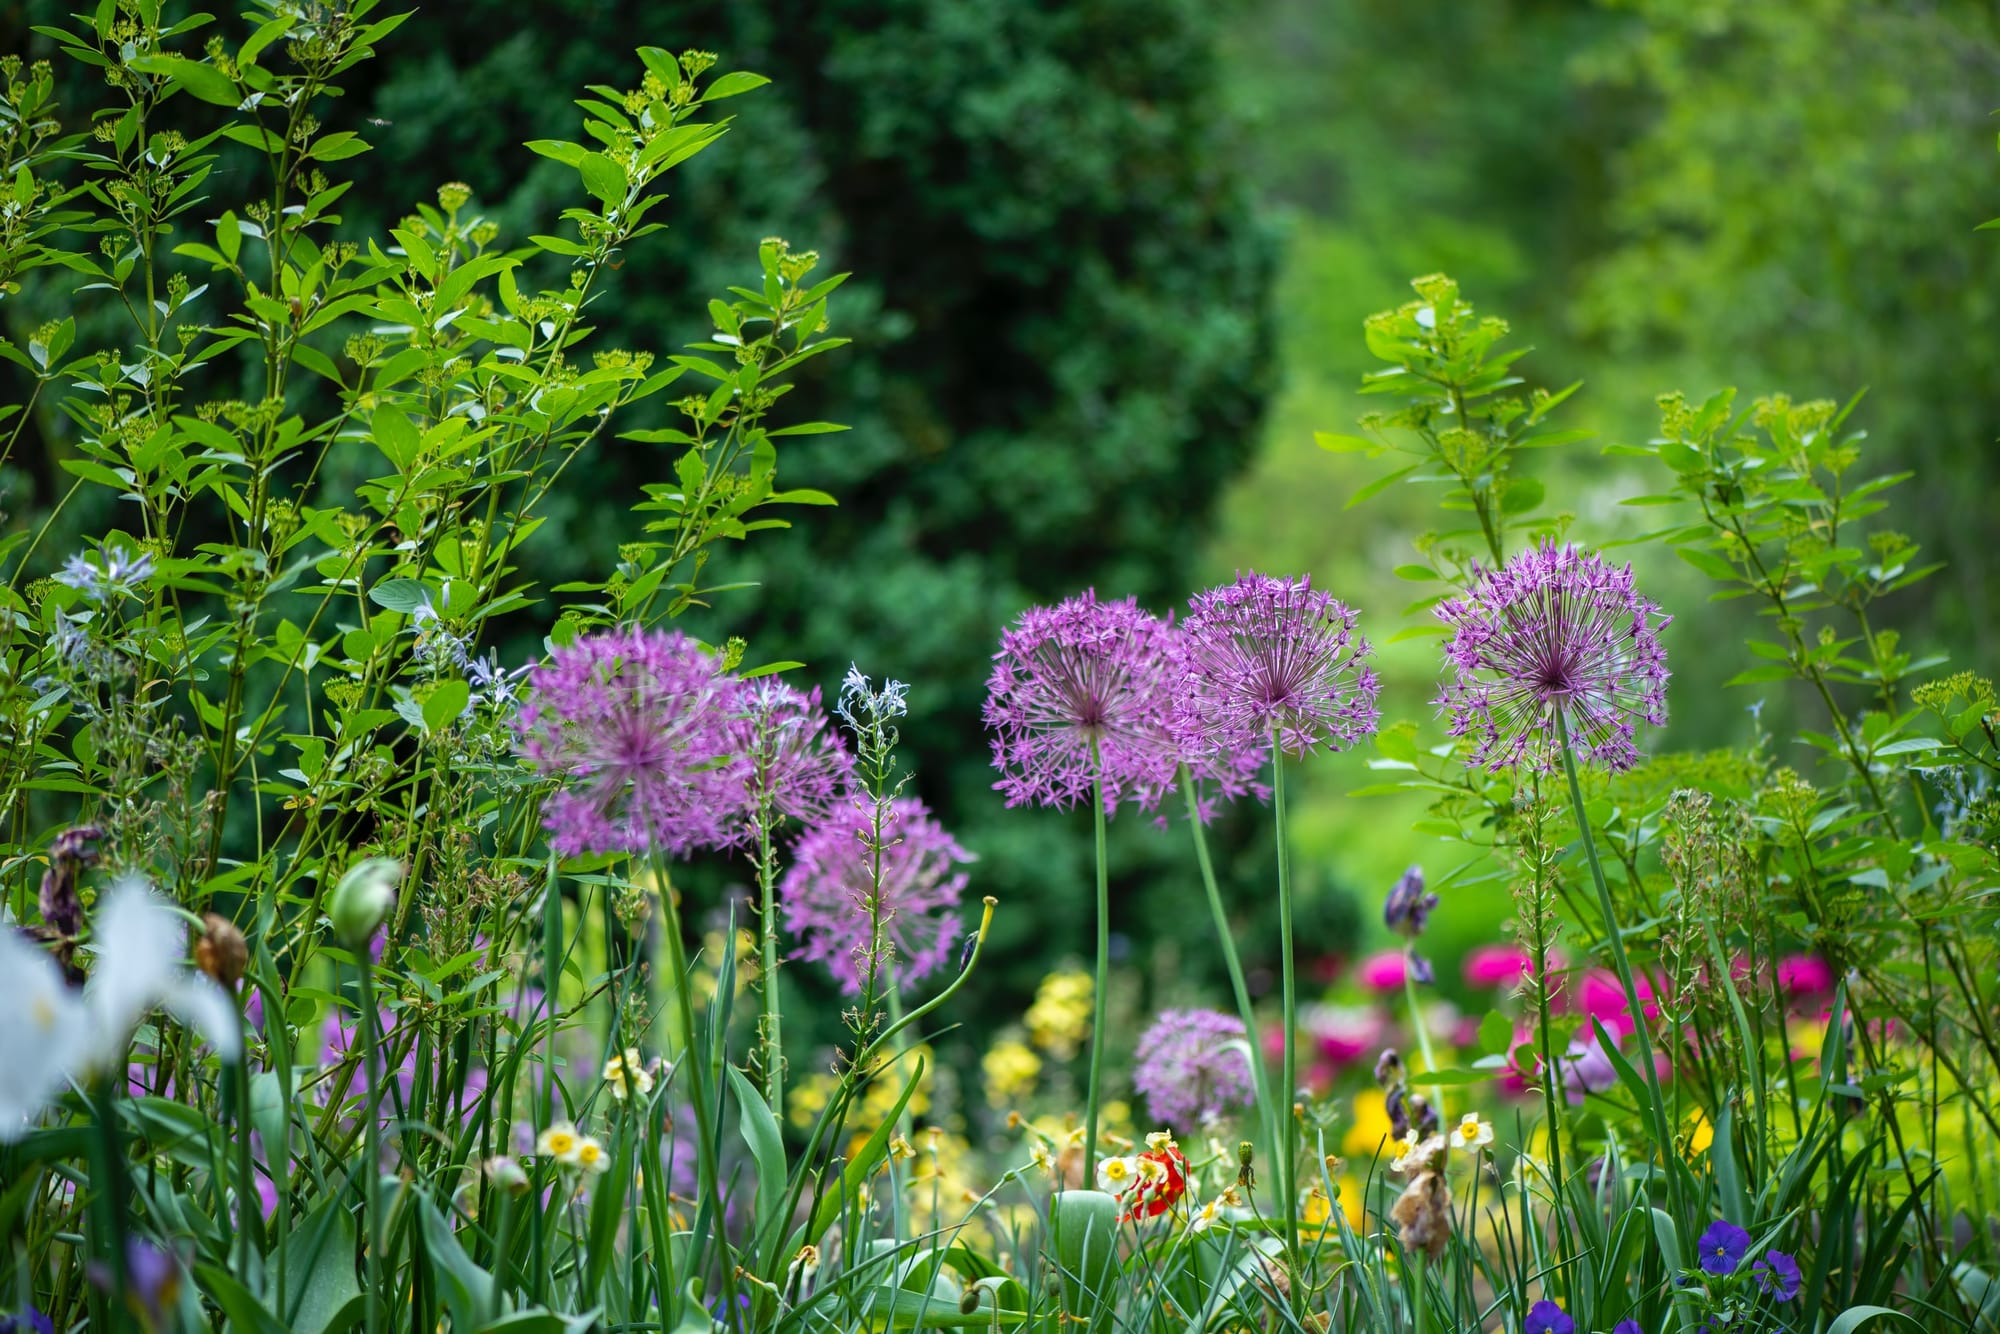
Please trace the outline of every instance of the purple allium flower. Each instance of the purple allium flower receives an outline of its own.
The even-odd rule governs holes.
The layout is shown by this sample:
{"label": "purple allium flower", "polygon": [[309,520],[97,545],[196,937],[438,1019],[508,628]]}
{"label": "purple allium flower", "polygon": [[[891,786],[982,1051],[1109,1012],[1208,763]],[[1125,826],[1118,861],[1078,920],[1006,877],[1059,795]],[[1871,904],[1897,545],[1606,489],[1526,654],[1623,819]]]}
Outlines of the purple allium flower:
{"label": "purple allium flower", "polygon": [[1595,555],[1548,543],[1523,553],[1499,571],[1481,571],[1470,594],[1440,603],[1436,613],[1453,631],[1443,652],[1456,677],[1444,683],[1436,703],[1448,713],[1451,736],[1474,738],[1471,765],[1495,769],[1522,767],[1544,774],[1553,770],[1561,754],[1555,712],[1561,709],[1578,752],[1613,769],[1629,768],[1637,759],[1636,724],[1665,725],[1667,668],[1657,632],[1671,621],[1635,589],[1630,567],[1616,568]]}
{"label": "purple allium flower", "polygon": [[1411,866],[1392,889],[1386,899],[1383,913],[1384,923],[1390,929],[1412,939],[1422,934],[1426,927],[1429,915],[1440,903],[1437,893],[1427,892],[1421,866]]}
{"label": "purple allium flower", "polygon": [[844,793],[854,760],[829,724],[817,687],[806,693],[777,680],[765,679],[746,683],[745,749],[750,765],[748,788],[753,806],[766,802],[774,813],[809,825],[823,819]]}
{"label": "purple allium flower", "polygon": [[1615,1323],[1611,1334],[1644,1334],[1643,1328],[1635,1319],[1628,1318]]}
{"label": "purple allium flower", "polygon": [[1245,1027],[1239,1018],[1210,1010],[1171,1010],[1162,1012],[1140,1038],[1134,1055],[1133,1086],[1145,1099],[1153,1120],[1191,1134],[1205,1124],[1250,1106],[1253,1096],[1252,1074],[1248,1063]]}
{"label": "purple allium flower", "polygon": [[741,837],[749,767],[741,752],[742,684],[723,673],[720,660],[680,632],[656,633],[633,627],[584,637],[556,653],[531,676],[532,691],[517,720],[522,754],[543,774],[568,780],[543,805],[551,846],[562,855],[596,852],[684,854],[696,848],[729,846]]}
{"label": "purple allium flower", "polygon": [[[868,843],[874,836],[875,810],[871,802],[847,802],[799,838],[781,887],[784,926],[803,942],[798,958],[823,963],[848,993],[859,994],[869,967],[874,858]],[[969,878],[955,867],[974,860],[915,798],[899,798],[888,805],[882,829],[880,923],[882,944],[893,953],[897,982],[906,987],[945,965],[962,925],[951,912],[958,904]]]}
{"label": "purple allium flower", "polygon": [[1574,1334],[1575,1322],[1556,1301],[1544,1299],[1536,1302],[1531,1306],[1523,1323],[1523,1334]]}
{"label": "purple allium flower", "polygon": [[1699,1267],[1712,1276],[1725,1277],[1734,1273],[1740,1265],[1750,1244],[1750,1235],[1742,1228],[1726,1220],[1718,1219],[1705,1230],[1698,1242]]}
{"label": "purple allium flower", "polygon": [[[1213,739],[1190,733],[1178,719],[1179,702],[1162,717],[1180,764],[1185,765],[1195,784],[1195,803],[1191,816],[1205,825],[1213,819],[1218,803],[1251,796],[1261,801],[1269,797],[1271,788],[1260,780],[1269,756],[1269,738],[1266,734]],[[1175,690],[1181,690],[1198,669],[1196,658],[1198,645],[1184,624],[1170,624],[1168,673]]]}
{"label": "purple allium flower", "polygon": [[1593,1037],[1587,1041],[1574,1040],[1567,1049],[1561,1071],[1567,1099],[1571,1105],[1582,1105],[1588,1094],[1606,1092],[1617,1084],[1617,1069],[1600,1041]]}
{"label": "purple allium flower", "polygon": [[1752,1272],[1762,1290],[1781,1302],[1789,1302],[1797,1297],[1801,1284],[1801,1270],[1794,1256],[1773,1248],[1752,1265]]}
{"label": "purple allium flower", "polygon": [[[124,1257],[125,1297],[134,1315],[140,1317],[146,1328],[158,1328],[162,1323],[166,1312],[176,1300],[181,1274],[179,1263],[171,1253],[138,1236],[127,1238]],[[109,1265],[94,1260],[89,1267],[89,1277],[102,1291],[113,1291],[116,1285]]]}
{"label": "purple allium flower", "polygon": [[1192,597],[1185,626],[1190,642],[1188,666],[1174,727],[1191,750],[1260,749],[1275,732],[1284,751],[1300,757],[1320,746],[1339,752],[1375,730],[1378,680],[1365,661],[1371,649],[1355,631],[1356,614],[1325,592],[1311,589],[1308,578],[1278,579],[1252,573]]}
{"label": "purple allium flower", "polygon": [[1167,725],[1178,683],[1173,674],[1172,631],[1168,623],[1142,610],[1133,599],[1104,603],[1089,589],[1052,607],[1031,607],[1003,632],[990,677],[983,717],[992,734],[993,763],[1003,776],[995,785],[1008,804],[1068,807],[1089,798],[1094,782],[1101,778],[1106,814],[1128,799],[1150,810],[1174,782],[1178,758]]}

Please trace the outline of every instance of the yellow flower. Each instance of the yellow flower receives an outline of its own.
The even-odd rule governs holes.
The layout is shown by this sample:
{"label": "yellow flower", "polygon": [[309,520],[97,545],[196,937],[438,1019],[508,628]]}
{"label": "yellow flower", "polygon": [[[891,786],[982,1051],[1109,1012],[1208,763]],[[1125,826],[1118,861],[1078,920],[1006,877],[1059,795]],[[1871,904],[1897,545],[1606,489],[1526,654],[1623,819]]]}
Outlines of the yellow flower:
{"label": "yellow flower", "polygon": [[1688,1126],[1685,1139],[1687,1156],[1691,1158],[1709,1149],[1714,1139],[1714,1127],[1703,1112],[1697,1109]]}
{"label": "yellow flower", "polygon": [[1363,1224],[1362,1184],[1353,1176],[1342,1176],[1335,1183],[1340,1205],[1351,1229],[1359,1230]]}
{"label": "yellow flower", "polygon": [[654,1077],[645,1069],[637,1049],[628,1048],[621,1054],[614,1054],[604,1066],[603,1077],[615,1100],[622,1102],[635,1092],[642,1097],[650,1093],[654,1085]]}
{"label": "yellow flower", "polygon": [[575,1145],[573,1159],[574,1165],[593,1175],[601,1174],[609,1170],[610,1160],[604,1146],[595,1137],[583,1136]]}
{"label": "yellow flower", "polygon": [[1353,1100],[1354,1122],[1343,1138],[1342,1149],[1344,1156],[1358,1160],[1371,1160],[1393,1134],[1393,1124],[1386,1109],[1386,1095],[1380,1089],[1369,1089],[1356,1094]]}
{"label": "yellow flower", "polygon": [[916,1155],[916,1151],[902,1134],[897,1134],[891,1138],[888,1148],[889,1157],[894,1160],[904,1160],[913,1159]]}
{"label": "yellow flower", "polygon": [[1026,1020],[1033,1045],[1061,1060],[1070,1059],[1087,1036],[1092,1015],[1094,980],[1091,974],[1074,970],[1051,973],[1044,978],[1026,1015]]}
{"label": "yellow flower", "polygon": [[987,1101],[992,1107],[999,1108],[1023,1099],[1032,1092],[1042,1067],[1041,1058],[1025,1043],[1011,1039],[1005,1039],[994,1044],[983,1056],[981,1062]]}
{"label": "yellow flower", "polygon": [[1433,1158],[1444,1148],[1445,1142],[1442,1136],[1433,1135],[1421,1141],[1416,1140],[1413,1136],[1397,1141],[1391,1151],[1394,1155],[1390,1165],[1391,1170],[1401,1173],[1410,1173],[1426,1169]]}
{"label": "yellow flower", "polygon": [[566,1121],[557,1121],[541,1132],[537,1140],[537,1153],[567,1165],[575,1165],[581,1140],[572,1124]]}
{"label": "yellow flower", "polygon": [[1189,1231],[1197,1233],[1204,1232],[1219,1222],[1224,1221],[1221,1211],[1226,1197],[1218,1196],[1204,1204],[1192,1214],[1189,1224]]}
{"label": "yellow flower", "polygon": [[1045,1143],[1037,1138],[1031,1145],[1031,1164],[1052,1176],[1055,1172],[1056,1166],[1053,1156]]}
{"label": "yellow flower", "polygon": [[1101,1160],[1098,1165],[1097,1175],[1100,1188],[1113,1195],[1122,1194],[1136,1182],[1142,1160],[1129,1157],[1117,1156]]}

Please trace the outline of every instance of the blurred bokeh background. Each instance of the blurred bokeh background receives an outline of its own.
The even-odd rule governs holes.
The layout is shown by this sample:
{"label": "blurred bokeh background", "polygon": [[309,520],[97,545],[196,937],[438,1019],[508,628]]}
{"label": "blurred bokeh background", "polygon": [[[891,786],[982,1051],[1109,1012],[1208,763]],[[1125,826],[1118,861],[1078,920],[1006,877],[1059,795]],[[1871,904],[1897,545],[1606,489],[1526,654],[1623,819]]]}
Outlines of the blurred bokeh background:
{"label": "blurred bokeh background", "polygon": [[[1089,943],[1088,815],[1002,811],[977,713],[997,631],[1019,608],[1091,586],[1165,610],[1239,568],[1311,576],[1356,607],[1378,643],[1420,619],[1392,571],[1435,518],[1435,494],[1406,488],[1345,508],[1384,465],[1317,449],[1313,431],[1354,429],[1364,315],[1406,300],[1410,276],[1443,269],[1535,350],[1521,368],[1535,384],[1586,383],[1567,415],[1595,439],[1543,459],[1550,494],[1591,542],[1631,537],[1653,515],[1616,502],[1663,486],[1598,447],[1651,435],[1660,390],[1846,398],[1864,387],[1871,471],[1916,469],[1896,519],[1950,568],[1900,608],[1906,642],[1975,666],[1995,647],[1994,438],[2000,433],[2000,236],[1974,229],[2000,210],[1992,112],[2000,100],[2000,15],[1978,1],[1513,0],[1418,4],[1400,0],[542,0],[423,5],[378,60],[353,71],[343,108],[375,144],[344,211],[356,231],[384,227],[453,180],[513,239],[551,228],[566,170],[521,148],[527,138],[573,135],[580,89],[634,79],[633,46],[702,47],[775,82],[733,103],[735,131],[681,175],[665,233],[644,242],[596,309],[599,345],[670,349],[707,331],[706,298],[753,275],[757,239],[775,233],[854,274],[835,311],[854,347],[815,362],[794,413],[854,426],[789,447],[785,479],[841,500],[737,555],[727,574],[763,585],[695,617],[699,633],[747,635],[755,660],[800,658],[829,687],[850,664],[913,683],[907,741],[917,789],[980,859],[972,884],[1004,905],[965,1040],[1019,1017],[1043,972]],[[1329,962],[1373,947],[1381,895],[1407,863],[1452,864],[1410,805],[1346,795],[1368,779],[1362,755],[1307,765],[1295,798],[1303,948]],[[1125,815],[1114,830],[1121,1014],[1221,993],[1185,831]],[[1662,744],[1705,747],[1747,737],[1756,690],[1724,690],[1747,608],[1711,604],[1693,572],[1653,559],[1646,586],[1674,615],[1675,723]],[[669,466],[657,446],[617,445],[559,501],[538,548],[544,587],[613,563],[637,486]],[[1241,940],[1263,978],[1276,948],[1265,809],[1228,813],[1215,831]],[[1487,890],[1448,896],[1433,929],[1447,988],[1460,950],[1497,937],[1506,901]],[[1417,638],[1384,647],[1385,715],[1429,721],[1434,644]],[[8,480],[11,510],[45,502],[60,440]],[[790,969],[791,1012],[834,1008],[821,980]],[[12,48],[33,51],[34,3],[0,7]],[[743,872],[714,870],[711,903]]]}

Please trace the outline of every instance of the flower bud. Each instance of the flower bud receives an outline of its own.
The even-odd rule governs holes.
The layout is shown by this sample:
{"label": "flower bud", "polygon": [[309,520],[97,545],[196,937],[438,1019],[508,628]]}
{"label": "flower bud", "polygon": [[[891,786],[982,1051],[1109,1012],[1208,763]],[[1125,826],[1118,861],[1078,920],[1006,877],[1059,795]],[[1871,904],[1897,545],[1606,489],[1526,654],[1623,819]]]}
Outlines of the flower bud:
{"label": "flower bud", "polygon": [[204,933],[196,942],[194,950],[196,963],[200,970],[226,990],[233,992],[244,975],[248,962],[247,944],[242,933],[233,922],[211,911],[204,915]]}
{"label": "flower bud", "polygon": [[375,856],[358,861],[343,875],[332,896],[329,915],[336,939],[343,945],[358,952],[366,950],[370,939],[383,922],[395,901],[396,887],[404,873],[403,863],[393,857]]}

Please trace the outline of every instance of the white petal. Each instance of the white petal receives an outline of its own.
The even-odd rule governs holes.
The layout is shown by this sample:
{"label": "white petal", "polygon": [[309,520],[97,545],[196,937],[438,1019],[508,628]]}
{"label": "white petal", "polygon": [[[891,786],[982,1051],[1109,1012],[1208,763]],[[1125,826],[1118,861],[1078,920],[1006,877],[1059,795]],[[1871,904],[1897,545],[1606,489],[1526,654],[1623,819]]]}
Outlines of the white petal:
{"label": "white petal", "polygon": [[93,1029],[90,1038],[99,1063],[113,1061],[138,1023],[164,1000],[177,982],[186,948],[185,924],[140,878],[121,879],[102,899],[92,919],[92,946],[95,957],[87,992]]}
{"label": "white petal", "polygon": [[65,985],[59,968],[46,952],[23,939],[10,924],[0,923],[0,1040],[0,1143],[18,1139],[65,1086],[70,1060],[84,1032],[84,1014],[81,999]]}
{"label": "white petal", "polygon": [[241,1035],[240,1016],[232,999],[207,976],[188,972],[177,983],[170,994],[163,999],[163,1007],[183,1024],[201,1034],[225,1061],[235,1061],[241,1053]]}

